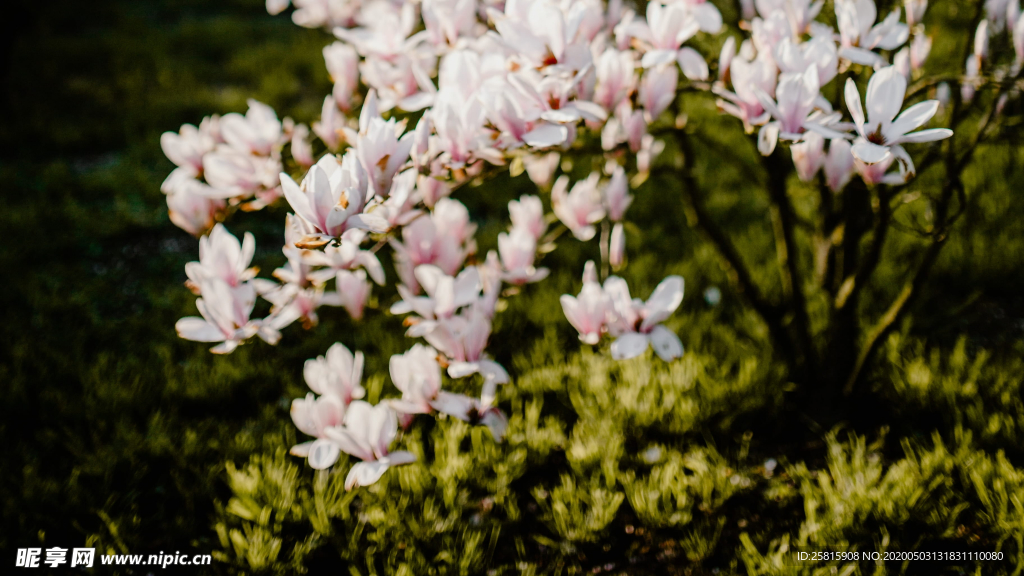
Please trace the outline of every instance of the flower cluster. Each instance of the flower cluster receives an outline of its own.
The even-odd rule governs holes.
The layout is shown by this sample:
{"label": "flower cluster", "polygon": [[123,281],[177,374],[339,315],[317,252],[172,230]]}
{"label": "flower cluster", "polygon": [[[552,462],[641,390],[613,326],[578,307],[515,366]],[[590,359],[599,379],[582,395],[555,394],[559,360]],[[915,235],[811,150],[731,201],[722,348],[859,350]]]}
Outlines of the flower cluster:
{"label": "flower cluster", "polygon": [[[835,0],[835,29],[817,19],[824,3],[807,0],[747,0],[741,2],[747,39],[718,38],[724,28],[718,8],[703,0],[651,1],[640,15],[620,0],[423,0],[267,0],[273,14],[289,9],[297,25],[327,29],[337,38],[322,51],[333,87],[310,131],[252,100],[247,113],[212,117],[162,137],[164,152],[178,166],[164,184],[173,222],[200,239],[200,260],[186,270],[202,317],[180,319],[177,330],[184,339],[218,343],[214,352],[229,352],[252,337],[275,343],[288,324],[316,325],[320,306],[340,306],[357,321],[371,304],[372,285],[388,281],[376,251],[391,249],[400,299],[389,306],[391,314],[403,315],[408,337],[423,340],[390,361],[391,379],[401,395],[372,406],[360,400],[362,357],[337,344],[323,358],[307,363],[306,379],[313,394],[292,405],[297,427],[317,440],[294,448],[317,468],[332,466],[342,450],[364,461],[350,472],[348,486],[371,484],[390,466],[411,461],[409,453],[388,453],[399,424],[407,425],[414,414],[442,414],[486,426],[500,439],[506,420],[497,405],[497,388],[511,377],[487,351],[499,299],[549,275],[539,262],[563,230],[585,243],[599,236],[603,272],[623,269],[631,183],[642,181],[664,146],[659,137],[685,123],[679,96],[682,89],[715,94],[719,110],[738,119],[766,156],[787,144],[799,178],[810,182],[822,171],[828,186],[838,194],[857,173],[868,184],[905,184],[916,172],[906,145],[949,138],[950,129],[922,128],[940,111],[941,99],[905,104],[908,80],[920,75],[932,44],[921,23],[927,0],[912,0],[880,18],[872,0]],[[661,324],[682,303],[683,279],[668,276],[646,302],[631,298],[625,280],[611,275],[599,283],[596,266],[588,263],[580,296],[561,296],[564,313],[584,343],[597,344],[604,335],[612,336],[611,354],[618,359],[637,357],[650,346],[666,362],[684,354],[679,337]],[[501,169],[526,173],[541,190],[550,189],[550,215],[541,196],[525,195],[509,203],[510,228],[498,235],[497,249],[480,259],[469,209],[454,196]],[[269,278],[255,278],[252,236],[240,242],[219,223],[233,207],[259,209],[283,197],[289,208],[284,234],[286,263]],[[1009,30],[1022,60],[1024,35],[1018,12],[990,1],[991,27]],[[571,182],[573,155],[589,155],[595,167],[587,177]],[[466,379],[457,390],[479,382],[479,394],[463,395],[443,390],[445,379]],[[988,42],[978,40],[967,72],[984,67]],[[721,43],[715,76],[698,47]],[[250,319],[258,296],[271,304],[265,318]],[[328,152],[315,161],[311,131]],[[828,100],[842,80],[844,103]],[[870,74],[864,98],[856,80]]]}

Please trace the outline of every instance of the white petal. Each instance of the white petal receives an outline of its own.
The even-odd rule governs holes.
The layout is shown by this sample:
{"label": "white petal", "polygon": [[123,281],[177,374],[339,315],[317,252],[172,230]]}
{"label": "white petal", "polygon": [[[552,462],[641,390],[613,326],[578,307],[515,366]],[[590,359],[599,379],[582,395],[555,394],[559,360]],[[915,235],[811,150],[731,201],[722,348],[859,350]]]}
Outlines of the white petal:
{"label": "white petal", "polygon": [[318,470],[326,469],[332,466],[337,460],[340,455],[341,450],[334,442],[324,439],[318,439],[312,443],[309,449],[308,461],[311,467]]}
{"label": "white petal", "polygon": [[622,360],[636,357],[642,354],[647,349],[649,342],[647,335],[631,332],[619,336],[611,346],[611,351],[613,359]]}
{"label": "white petal", "polygon": [[651,344],[656,354],[663,360],[667,362],[680,357],[683,355],[683,347],[681,342],[677,335],[661,325],[657,325],[650,333],[649,336]]}
{"label": "white petal", "polygon": [[862,162],[869,164],[874,164],[885,160],[890,154],[888,147],[878,145],[864,140],[861,140],[854,144],[852,151],[853,155]]}
{"label": "white petal", "polygon": [[919,143],[930,142],[948,138],[953,135],[953,131],[945,128],[937,128],[933,129],[929,129],[907,134],[900,138],[900,142],[905,143]]}

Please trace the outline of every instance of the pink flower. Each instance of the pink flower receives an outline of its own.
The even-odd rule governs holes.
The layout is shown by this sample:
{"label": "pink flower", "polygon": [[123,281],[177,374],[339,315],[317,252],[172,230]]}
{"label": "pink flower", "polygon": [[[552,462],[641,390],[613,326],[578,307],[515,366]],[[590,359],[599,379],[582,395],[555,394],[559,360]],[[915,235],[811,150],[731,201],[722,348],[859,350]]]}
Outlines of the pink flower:
{"label": "pink flower", "polygon": [[543,206],[539,197],[531,195],[523,195],[517,200],[513,200],[508,203],[508,207],[513,229],[520,229],[525,231],[536,240],[540,240],[547,228],[547,224],[545,220]]}
{"label": "pink flower", "polygon": [[363,316],[363,311],[371,293],[371,285],[364,270],[338,270],[336,274],[336,285],[337,303],[345,308],[353,320],[361,320]]}
{"label": "pink flower", "polygon": [[824,164],[824,171],[829,188],[833,192],[840,192],[851,179],[854,172],[854,158],[851,151],[852,145],[846,139],[835,139],[830,142],[828,154]]}
{"label": "pink flower", "polygon": [[609,219],[614,222],[618,222],[623,219],[626,211],[632,202],[634,197],[629,193],[629,184],[624,169],[620,166],[616,166],[610,180],[604,190],[604,201]]}
{"label": "pink flower", "polygon": [[519,285],[540,281],[548,276],[549,270],[545,268],[535,268],[534,263],[536,255],[537,240],[527,229],[514,227],[507,233],[501,233],[498,237],[498,249],[504,271],[502,278],[509,283]]}
{"label": "pink flower", "polygon": [[566,318],[579,333],[579,341],[595,346],[600,340],[602,334],[605,329],[605,322],[609,307],[607,298],[593,271],[593,263],[589,261],[587,267],[593,276],[589,280],[585,272],[583,286],[578,296],[562,295],[560,301]]}
{"label": "pink flower", "polygon": [[252,234],[247,232],[242,243],[221,224],[216,224],[209,235],[201,237],[199,243],[199,262],[190,262],[186,264],[185,270],[190,282],[197,286],[206,279],[219,279],[234,288],[255,277],[256,269],[249,267],[255,251],[255,240]]}
{"label": "pink flower", "polygon": [[817,173],[823,166],[825,159],[824,148],[825,140],[823,136],[814,132],[808,132],[802,142],[791,145],[792,158],[800,181],[808,182],[812,181]]}
{"label": "pink flower", "polygon": [[596,231],[594,224],[604,218],[605,212],[601,202],[601,195],[597,188],[598,181],[600,177],[600,173],[594,172],[585,180],[577,182],[567,193],[569,180],[568,176],[562,176],[556,182],[551,193],[554,213],[569,229],[577,239],[584,241],[590,240],[595,235]]}

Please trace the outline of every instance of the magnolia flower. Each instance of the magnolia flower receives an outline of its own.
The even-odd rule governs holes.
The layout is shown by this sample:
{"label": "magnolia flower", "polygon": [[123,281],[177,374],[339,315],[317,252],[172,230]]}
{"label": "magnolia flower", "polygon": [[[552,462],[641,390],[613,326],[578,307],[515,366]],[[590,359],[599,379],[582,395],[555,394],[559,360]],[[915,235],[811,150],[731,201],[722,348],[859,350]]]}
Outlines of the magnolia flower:
{"label": "magnolia flower", "polygon": [[345,414],[344,425],[327,428],[325,432],[328,440],[318,440],[310,446],[310,465],[316,469],[324,469],[333,465],[342,451],[363,460],[353,466],[345,480],[346,491],[354,487],[372,485],[391,467],[416,461],[415,455],[406,451],[389,452],[389,447],[397,433],[397,415],[387,404],[372,405],[358,399],[350,404]]}
{"label": "magnolia flower", "polygon": [[226,146],[221,146],[203,157],[203,176],[210,185],[206,193],[213,197],[224,199],[251,196],[262,190],[273,189],[279,185],[278,174],[281,168],[280,160],[270,157],[261,157]]}
{"label": "magnolia flower", "polygon": [[630,34],[644,42],[647,49],[640,64],[646,68],[667,64],[675,61],[681,45],[696,34],[700,29],[700,24],[684,2],[673,2],[666,5],[656,1],[647,3],[646,21],[636,20],[630,27]]}
{"label": "magnolia flower", "polygon": [[762,91],[755,91],[763,107],[776,120],[763,126],[759,134],[758,149],[764,156],[771,155],[779,138],[791,141],[799,141],[808,130],[817,132],[828,138],[841,138],[845,135],[825,126],[836,118],[813,111],[819,96],[819,77],[816,68],[811,67],[801,74],[783,74],[776,90],[777,103]]}
{"label": "magnolia flower", "polygon": [[844,139],[835,139],[830,142],[828,154],[824,163],[824,171],[827,183],[832,192],[840,192],[851,179],[854,172],[854,158],[851,151],[852,147],[851,143]]}
{"label": "magnolia flower", "polygon": [[364,307],[369,299],[371,291],[371,285],[367,278],[366,272],[360,269],[355,271],[345,270],[338,270],[336,274],[336,302],[346,309],[352,319],[357,320],[362,320]]}
{"label": "magnolia flower", "polygon": [[508,207],[512,228],[525,231],[537,241],[546,233],[547,225],[544,216],[544,209],[539,197],[531,195],[523,195],[517,200],[513,200],[508,203]]}
{"label": "magnolia flower", "polygon": [[885,63],[884,58],[871,51],[875,49],[892,50],[904,44],[909,36],[909,27],[900,21],[900,8],[894,9],[884,21],[876,25],[877,10],[874,0],[835,0],[835,9],[841,40],[840,56],[858,64],[877,66]]}
{"label": "magnolia flower", "polygon": [[359,75],[358,68],[359,57],[355,50],[350,46],[340,42],[336,42],[323,48],[323,53],[329,75],[334,83],[332,94],[336,105],[343,110],[349,110],[351,106],[351,97],[357,87]]}
{"label": "magnolia flower", "polygon": [[823,136],[814,132],[808,132],[801,143],[792,144],[791,149],[793,161],[800,181],[808,182],[812,181],[817,173],[823,166],[825,159],[824,148],[825,140]]}
{"label": "magnolia flower", "polygon": [[297,215],[314,230],[310,240],[322,245],[332,238],[337,238],[348,228],[387,230],[387,223],[382,218],[362,213],[367,197],[366,174],[352,153],[347,153],[340,164],[334,155],[325,155],[312,167],[299,186],[285,172],[280,175],[285,197]]}
{"label": "magnolia flower", "polygon": [[429,413],[435,409],[432,405],[441,393],[441,368],[437,360],[438,353],[432,347],[416,344],[404,354],[390,356],[390,374],[393,382],[402,394],[401,400],[390,400],[390,405],[399,412],[406,414],[422,414]]}
{"label": "magnolia flower", "polygon": [[596,233],[595,223],[603,219],[605,215],[597,185],[600,177],[600,173],[594,172],[587,179],[576,183],[568,193],[569,176],[562,175],[555,183],[551,193],[554,213],[559,219],[573,234],[578,239],[584,241],[590,240]]}
{"label": "magnolia flower", "polygon": [[309,267],[320,266],[325,268],[309,271],[306,275],[312,283],[318,285],[323,284],[335,277],[337,272],[342,270],[349,271],[362,267],[377,284],[383,286],[385,281],[384,270],[377,256],[372,251],[360,249],[360,244],[366,236],[365,231],[353,229],[345,232],[340,238],[337,244],[325,246],[322,250],[307,250],[299,252],[301,262]]}
{"label": "magnolia flower", "polygon": [[226,282],[231,288],[236,288],[244,282],[256,276],[256,268],[248,267],[256,250],[256,240],[251,233],[246,232],[242,244],[221,224],[216,224],[210,234],[199,239],[199,262],[190,262],[185,265],[185,272],[192,286],[196,288],[205,280],[216,279]]}
{"label": "magnolia flower", "polygon": [[291,136],[291,153],[296,162],[302,167],[307,169],[314,164],[312,146],[309,140],[310,132],[309,128],[304,124],[299,124],[294,127]]}
{"label": "magnolia flower", "polygon": [[614,110],[616,106],[634,90],[636,83],[634,57],[631,52],[608,49],[597,59],[596,70],[596,85],[594,97],[594,102],[609,111]]}
{"label": "magnolia flower", "polygon": [[[261,324],[249,318],[255,304],[256,292],[252,285],[247,283],[234,287],[219,279],[205,277],[198,287],[202,296],[195,303],[202,317],[186,317],[177,321],[175,328],[179,338],[200,342],[220,342],[210,351],[217,354],[225,354],[233,352],[237,346],[260,332]],[[276,338],[267,334],[268,343],[276,343]]]}
{"label": "magnolia flower", "polygon": [[325,354],[314,359],[310,359],[305,362],[303,374],[307,384],[314,393],[325,396],[335,396],[346,406],[354,400],[363,398],[365,391],[361,384],[364,361],[363,354],[358,351],[353,354],[349,349],[339,342],[332,345]]}
{"label": "magnolia flower", "polygon": [[320,120],[312,124],[313,131],[325,144],[330,151],[337,151],[342,141],[346,124],[346,119],[339,108],[333,96],[329,95],[325,98],[322,108]]}
{"label": "magnolia flower", "polygon": [[912,28],[916,25],[923,22],[923,18],[928,4],[928,0],[904,0],[907,23],[908,26]]}
{"label": "magnolia flower", "polygon": [[721,87],[715,86],[712,90],[723,99],[718,101],[718,107],[725,112],[742,120],[747,131],[751,132],[754,126],[762,125],[768,121],[769,115],[764,109],[758,96],[759,91],[770,96],[775,93],[777,78],[776,64],[771,59],[761,58],[751,60],[739,54],[730,61],[730,79],[735,92],[730,92]]}
{"label": "magnolia flower", "polygon": [[359,124],[359,132],[348,139],[353,143],[356,156],[366,176],[371,192],[386,197],[392,185],[392,179],[401,167],[409,160],[413,134],[409,133],[399,138],[402,128],[394,118],[385,121],[377,115],[374,92],[371,92],[363,106]]}
{"label": "magnolia flower", "polygon": [[164,154],[176,165],[187,170],[190,176],[194,177],[200,174],[203,168],[203,158],[205,154],[213,150],[217,142],[213,135],[202,126],[198,128],[190,124],[184,124],[178,133],[166,132],[161,135],[160,142]]}
{"label": "magnolia flower", "polygon": [[677,95],[678,72],[675,66],[661,66],[646,70],[641,78],[638,101],[643,107],[646,113],[646,121],[652,122],[671,105]]}
{"label": "magnolia flower", "polygon": [[773,54],[777,64],[783,73],[790,74],[800,74],[812,67],[817,71],[819,86],[824,86],[834,78],[838,71],[838,53],[834,41],[825,37],[816,37],[799,44],[788,37],[782,40],[776,47]]}
{"label": "magnolia flower", "polygon": [[509,375],[501,365],[489,358],[485,352],[487,341],[491,332],[491,323],[487,316],[475,307],[470,307],[458,315],[442,319],[423,321],[409,330],[409,336],[423,336],[432,346],[449,358],[448,373],[452,378],[463,378],[477,373],[484,377],[485,383],[482,398],[486,405],[491,405],[494,397],[494,385],[509,382]]}
{"label": "magnolia flower", "polygon": [[608,330],[616,338],[611,347],[612,357],[618,360],[632,358],[642,354],[650,344],[662,360],[669,361],[682,356],[683,348],[678,336],[660,324],[677,309],[683,298],[684,280],[678,276],[670,276],[659,284],[646,303],[630,298],[628,287],[623,279],[613,276],[605,280],[604,291],[607,296],[609,305],[614,314],[614,319],[608,324]]}
{"label": "magnolia flower", "polygon": [[[425,292],[427,296],[416,296],[405,286],[399,285],[398,290],[402,300],[393,304],[390,310],[392,314],[402,314],[414,312],[422,319],[430,320],[451,317],[458,310],[475,302],[481,290],[481,284],[478,270],[474,266],[463,270],[455,277],[450,276],[435,265],[420,265],[415,268],[416,279]],[[419,330],[415,325],[411,331]]]}
{"label": "magnolia flower", "polygon": [[269,156],[280,142],[282,135],[282,126],[273,109],[268,106],[253,99],[248,99],[249,108],[245,115],[234,113],[224,115],[220,120],[221,135],[225,142],[240,153]]}
{"label": "magnolia flower", "polygon": [[579,333],[579,341],[595,346],[600,340],[602,334],[605,329],[605,321],[609,308],[607,296],[596,278],[593,262],[588,262],[585,268],[583,286],[578,296],[562,295],[560,301],[566,318]]}
{"label": "magnolia flower", "polygon": [[214,225],[218,216],[225,209],[225,201],[218,199],[212,198],[202,192],[208,187],[193,179],[187,177],[185,180],[169,185],[165,181],[166,201],[170,220],[178,227],[194,236],[198,236],[204,233]]}
{"label": "magnolia flower", "polygon": [[953,133],[950,129],[940,128],[911,132],[928,122],[937,111],[939,101],[933,100],[917,103],[900,114],[906,89],[906,79],[892,65],[873,74],[868,84],[866,100],[867,106],[867,120],[862,107],[860,94],[852,79],[848,79],[845,91],[846,101],[860,137],[852,148],[853,155],[859,160],[867,164],[878,163],[895,156],[906,169],[907,173],[912,176],[914,172],[912,161],[900,144],[907,143],[929,142],[949,138]]}
{"label": "magnolia flower", "polygon": [[502,279],[512,284],[520,285],[540,281],[548,276],[549,270],[545,268],[534,268],[537,246],[537,239],[526,229],[514,227],[507,233],[498,234],[498,250],[504,271]]}
{"label": "magnolia flower", "polygon": [[448,229],[438,225],[438,220],[421,216],[402,228],[402,242],[393,238],[388,240],[395,252],[395,261],[396,269],[403,284],[414,294],[420,293],[420,286],[415,276],[415,269],[421,265],[430,264],[437,266],[447,275],[453,275],[457,273],[465,259],[468,251],[461,240]]}

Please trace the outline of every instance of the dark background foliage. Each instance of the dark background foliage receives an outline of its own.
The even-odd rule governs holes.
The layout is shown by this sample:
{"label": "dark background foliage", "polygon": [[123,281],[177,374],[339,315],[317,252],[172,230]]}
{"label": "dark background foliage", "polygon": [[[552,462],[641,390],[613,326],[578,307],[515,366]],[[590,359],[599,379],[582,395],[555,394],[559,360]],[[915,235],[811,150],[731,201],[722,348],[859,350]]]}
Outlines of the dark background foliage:
{"label": "dark background foliage", "polygon": [[[196,242],[168,221],[159,184],[172,167],[158,148],[159,134],[208,114],[242,110],[251,96],[300,121],[313,121],[330,86],[319,53],[328,36],[267,15],[261,1],[117,1],[20,3],[4,10],[0,186],[3,192],[0,300],[0,446],[1,566],[12,566],[15,547],[95,546],[104,552],[222,551],[211,572],[311,570],[316,573],[352,571],[477,572],[481,567],[456,562],[468,536],[459,529],[433,540],[415,529],[331,510],[326,529],[302,505],[268,524],[253,513],[282,507],[271,494],[239,486],[237,471],[282,475],[313,503],[327,481],[280,452],[296,439],[287,415],[289,399],[302,394],[301,364],[337,340],[366,353],[370,375],[384,375],[388,356],[406,348],[398,320],[382,313],[392,295],[382,292],[366,326],[356,326],[339,310],[326,310],[320,328],[308,333],[291,326],[280,346],[247,345],[225,359],[174,336],[175,319],[194,313],[193,296],[182,287],[184,263],[196,258]],[[725,284],[712,249],[687,227],[674,178],[654,179],[640,187],[630,215],[628,276],[636,295],[646,296],[664,275],[681,272],[688,282],[684,307],[671,324],[689,350],[684,369],[643,374],[636,363],[615,369],[580,347],[557,306],[557,294],[576,292],[583,259],[596,256],[569,240],[544,262],[557,272],[545,284],[511,300],[495,329],[493,349],[519,382],[502,402],[515,416],[506,452],[479,457],[484,468],[527,447],[530,471],[513,482],[523,516],[492,519],[505,527],[490,548],[496,571],[592,570],[773,572],[766,559],[786,534],[816,533],[811,542],[877,549],[884,533],[897,551],[925,544],[1020,554],[1024,413],[1021,397],[1024,307],[1024,236],[1021,155],[1013,131],[983,150],[977,167],[966,175],[971,201],[909,322],[888,343],[873,367],[869,387],[836,435],[787,404],[790,392],[753,316],[727,294],[719,307],[701,301],[704,289]],[[691,116],[703,135],[695,174],[712,192],[711,209],[729,228],[760,279],[772,280],[770,225],[756,179],[725,164],[754,161],[756,152],[731,121],[715,117],[711,101],[696,100]],[[507,200],[528,189],[523,177],[500,176],[495,184],[460,196],[481,224],[481,250],[493,247]],[[231,230],[257,235],[257,261],[266,272],[280,264],[282,207],[232,221]],[[890,298],[915,239],[894,240],[864,307],[874,315]],[[586,519],[593,497],[561,516],[547,498],[624,492],[629,496],[606,524]],[[611,399],[594,382],[639,391],[642,383],[676,403],[662,421],[651,420],[658,408]],[[938,32],[963,26],[973,2],[935,3],[929,16]],[[632,486],[640,479],[674,492],[673,510],[646,511]],[[415,469],[391,479],[391,490],[427,493],[444,475]],[[686,473],[646,465],[637,455],[653,443],[678,456]],[[824,532],[809,529],[809,501],[817,502]],[[272,557],[253,543],[266,536],[284,550]],[[793,181],[797,206],[810,207],[812,194]],[[350,535],[368,522],[379,532],[375,539]],[[980,569],[1008,574],[1022,565],[1017,561]],[[383,490],[366,495],[365,511],[381,505]],[[531,404],[543,411],[542,423],[525,424]],[[464,519],[477,519],[481,506],[462,502]],[[484,481],[467,489],[477,499],[494,488]],[[412,495],[401,506],[419,515],[423,501]],[[446,423],[416,434],[459,434]],[[974,572],[978,565],[953,564],[949,573]],[[934,186],[936,177],[925,172],[918,186]],[[781,464],[774,476],[764,465],[770,457]],[[704,556],[689,554],[703,542],[712,550]],[[672,387],[682,381],[698,383],[677,394]]]}

